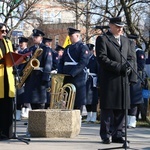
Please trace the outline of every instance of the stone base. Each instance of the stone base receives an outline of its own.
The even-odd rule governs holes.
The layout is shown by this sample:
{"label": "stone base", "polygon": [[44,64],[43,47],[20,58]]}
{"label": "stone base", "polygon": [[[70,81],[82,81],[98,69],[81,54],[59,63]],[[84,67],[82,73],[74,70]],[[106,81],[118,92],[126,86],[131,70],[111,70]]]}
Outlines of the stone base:
{"label": "stone base", "polygon": [[42,110],[44,109],[40,110],[33,110],[29,111],[28,130],[32,138],[33,137],[45,137],[49,138],[54,137],[62,137],[71,138],[76,136],[80,133],[81,121],[80,114],[80,110],[69,110],[51,109]]}

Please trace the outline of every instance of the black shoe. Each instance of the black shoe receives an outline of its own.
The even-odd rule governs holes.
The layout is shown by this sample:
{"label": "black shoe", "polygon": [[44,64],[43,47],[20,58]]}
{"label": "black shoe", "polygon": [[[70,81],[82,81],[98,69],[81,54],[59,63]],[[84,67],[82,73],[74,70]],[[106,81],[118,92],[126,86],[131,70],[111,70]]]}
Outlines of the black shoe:
{"label": "black shoe", "polygon": [[9,140],[9,138],[8,137],[4,135],[0,135],[0,141]]}
{"label": "black shoe", "polygon": [[109,138],[102,140],[102,143],[105,144],[110,144],[111,143],[109,139]]}
{"label": "black shoe", "polygon": [[24,125],[28,125],[27,121],[26,123],[25,121]]}
{"label": "black shoe", "polygon": [[[112,138],[112,143],[124,143],[126,141],[121,137],[117,138]],[[127,141],[128,143],[130,142],[128,141]]]}

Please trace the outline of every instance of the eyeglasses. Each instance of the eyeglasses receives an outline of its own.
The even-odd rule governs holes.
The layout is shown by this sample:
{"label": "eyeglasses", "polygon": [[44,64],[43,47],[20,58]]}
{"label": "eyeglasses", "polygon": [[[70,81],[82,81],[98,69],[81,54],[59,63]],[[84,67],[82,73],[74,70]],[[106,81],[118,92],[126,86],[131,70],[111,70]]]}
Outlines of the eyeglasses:
{"label": "eyeglasses", "polygon": [[3,34],[5,31],[7,34],[7,30],[0,30]]}

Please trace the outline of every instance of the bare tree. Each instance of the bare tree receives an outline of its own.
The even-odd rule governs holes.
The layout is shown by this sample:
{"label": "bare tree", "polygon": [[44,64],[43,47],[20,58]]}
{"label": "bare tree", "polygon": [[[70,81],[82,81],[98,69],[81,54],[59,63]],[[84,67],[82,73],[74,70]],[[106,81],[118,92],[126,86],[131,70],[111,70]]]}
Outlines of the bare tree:
{"label": "bare tree", "polygon": [[10,36],[12,31],[16,29],[22,22],[23,21],[25,21],[31,18],[31,13],[32,15],[35,10],[33,9],[35,4],[36,4],[41,0],[4,0],[0,2],[1,9],[0,16],[1,20],[8,25],[9,31],[8,36]]}
{"label": "bare tree", "polygon": [[[88,27],[88,32],[91,32],[93,26],[100,25],[104,25],[108,24],[108,20],[110,17],[123,16],[126,23],[126,27],[125,30],[126,34],[138,34],[139,36],[138,44],[141,45],[142,42],[144,42],[146,46],[146,50],[150,48],[150,41],[143,35],[144,27],[144,23],[143,25],[141,24],[145,21],[144,19],[149,12],[150,2],[149,0],[100,0],[86,0],[88,1],[80,0],[56,0],[68,9],[72,10],[75,14],[76,18],[76,24],[81,24],[86,27]],[[86,41],[92,37],[92,35],[88,34],[85,35],[89,37],[86,37]],[[89,9],[87,9],[86,5],[90,5]],[[147,29],[147,33],[150,30],[150,29]],[[94,37],[94,33],[97,34],[95,33],[97,32],[92,32]],[[90,17],[90,21],[86,21],[89,20],[89,16]],[[82,2],[83,3],[85,4],[83,6]]]}

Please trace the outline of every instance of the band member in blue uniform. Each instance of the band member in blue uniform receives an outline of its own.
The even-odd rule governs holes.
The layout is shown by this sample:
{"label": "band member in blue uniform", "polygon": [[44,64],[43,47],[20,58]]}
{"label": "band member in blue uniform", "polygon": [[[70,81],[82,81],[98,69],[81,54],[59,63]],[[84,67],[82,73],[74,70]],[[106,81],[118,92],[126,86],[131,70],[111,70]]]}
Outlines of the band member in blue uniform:
{"label": "band member in blue uniform", "polygon": [[64,52],[64,48],[62,46],[58,45],[57,45],[55,50],[58,54],[58,58],[59,60],[62,56]]}
{"label": "band member in blue uniform", "polygon": [[75,100],[74,109],[80,109],[81,111],[82,106],[86,104],[86,73],[87,75],[86,67],[89,61],[89,50],[87,46],[83,44],[81,40],[80,39],[80,30],[79,30],[72,28],[68,28],[68,34],[70,38],[72,44],[67,46],[64,51],[64,53],[60,61],[58,69],[58,73],[67,74],[71,76],[66,76],[64,80],[64,84],[67,83],[71,83],[75,85],[76,89],[76,96]]}
{"label": "band member in blue uniform", "polygon": [[[121,17],[117,17],[113,18],[110,18],[109,26],[110,28],[108,32],[106,32],[106,35],[99,36],[96,40],[96,54],[98,61],[100,65],[99,82],[100,80],[100,102],[101,116],[101,120],[100,135],[103,143],[106,144],[110,144],[110,138],[112,135],[112,142],[115,143],[124,143],[125,141],[122,136],[122,132],[125,114],[125,110],[129,108],[130,106],[129,84],[129,79],[125,80],[126,72],[131,76],[132,76],[131,70],[126,63],[126,62],[122,57],[123,55],[125,59],[131,58],[129,59],[133,62],[131,49],[129,39],[121,34],[123,33],[123,28],[124,24]],[[112,114],[114,120],[113,125],[114,129],[111,135],[110,130],[110,125],[112,117]],[[119,50],[122,54],[121,56],[119,52]],[[126,95],[126,100],[125,97],[125,93]],[[125,85],[126,82],[126,87]]]}
{"label": "band member in blue uniform", "polygon": [[51,49],[52,53],[52,57],[53,63],[51,71],[52,70],[57,70],[58,62],[58,53],[54,50],[52,48],[52,40],[54,39],[44,37],[43,39],[43,43]]}
{"label": "band member in blue uniform", "polygon": [[[21,54],[25,54],[29,52],[29,50],[27,46],[28,46],[28,39],[24,37],[19,37],[19,45],[17,53]],[[25,64],[21,64],[17,67],[21,73],[21,71],[22,71],[25,66]]]}
{"label": "band member in blue uniform", "polygon": [[97,114],[98,95],[97,82],[98,82],[97,78],[99,70],[99,66],[95,55],[94,54],[94,45],[92,44],[87,44],[88,47],[90,51],[90,58],[89,62],[87,66],[88,74],[88,78],[86,84],[86,103],[87,117],[86,121],[89,122],[89,121],[94,122],[96,122]]}
{"label": "band member in blue uniform", "polygon": [[[24,93],[25,95],[24,91],[24,87],[20,89],[17,91],[17,107],[16,116],[16,120],[21,120],[21,116],[27,118],[28,118],[28,113],[30,106],[30,104],[25,104],[27,105],[26,108],[23,108],[24,112],[23,110],[21,114],[21,110],[24,105]],[[28,43],[28,39],[24,37],[20,37],[18,38],[19,40],[19,46],[17,52],[17,53],[22,54],[28,53],[29,51],[28,47],[27,49]],[[21,64],[18,66],[17,67],[18,72],[21,77],[21,74],[24,68],[27,63],[22,63],[24,64]]]}
{"label": "band member in blue uniform", "polygon": [[136,45],[136,41],[138,38],[138,36],[136,35],[128,35],[128,37],[131,41],[131,43],[132,43],[134,47],[132,48],[136,51],[137,65],[137,72],[138,74],[141,78],[140,80],[139,77],[137,83],[134,84],[130,86],[131,103],[131,107],[128,111],[128,127],[131,128],[135,128],[136,126],[136,116],[138,111],[138,107],[142,109],[141,110],[142,118],[143,118],[144,111],[143,106],[144,108],[144,100],[142,94],[142,82],[141,80],[142,78],[144,82],[146,76],[145,69],[145,64],[146,60],[145,57],[145,53],[141,48]]}
{"label": "band member in blue uniform", "polygon": [[64,49],[62,46],[58,45],[57,44],[55,51],[56,51],[58,55],[58,60],[57,58],[58,61],[58,65],[59,63],[61,58],[64,52],[65,47]]}
{"label": "band member in blue uniform", "polygon": [[37,29],[34,29],[33,32],[32,37],[33,35],[33,41],[34,45],[29,48],[29,51],[31,51],[33,56],[36,49],[41,48],[43,49],[43,51],[41,55],[36,58],[39,60],[40,64],[39,68],[33,70],[28,78],[26,82],[25,90],[26,94],[25,95],[25,99],[29,101],[30,104],[31,102],[32,109],[44,109],[45,107],[45,103],[47,103],[47,90],[50,80],[50,74],[52,67],[52,54],[50,48],[48,47],[44,44],[42,42],[44,34],[43,32]]}

